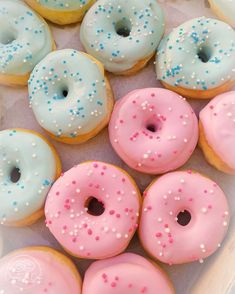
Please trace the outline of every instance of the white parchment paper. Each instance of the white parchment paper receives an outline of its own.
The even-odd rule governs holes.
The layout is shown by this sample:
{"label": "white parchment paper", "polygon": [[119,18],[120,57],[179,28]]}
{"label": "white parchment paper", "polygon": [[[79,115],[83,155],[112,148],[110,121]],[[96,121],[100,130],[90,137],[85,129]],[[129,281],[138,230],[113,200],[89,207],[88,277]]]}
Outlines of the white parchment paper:
{"label": "white parchment paper", "polygon": [[[107,128],[97,136],[85,144],[76,146],[70,146],[53,141],[62,161],[64,171],[68,170],[75,164],[88,160],[101,160],[115,164],[127,170],[135,179],[142,192],[154,177],[142,174],[134,171],[127,167],[118,157],[112,149],[108,137]],[[11,88],[0,86],[0,130],[13,127],[29,128],[45,134],[37,123],[28,104],[28,97],[27,88]],[[60,246],[44,225],[44,219],[32,226],[24,228],[14,228],[0,227],[0,256],[20,247],[35,245],[48,245],[63,251]],[[215,17],[209,8],[207,0],[159,0],[160,3],[164,10],[166,18],[166,33],[185,21],[202,15]],[[175,266],[161,265],[167,271],[174,283],[177,293],[182,294],[189,294],[191,288],[196,281],[200,273],[206,270],[206,269],[219,252],[209,258],[202,264],[196,263]],[[108,74],[117,100],[132,90],[137,88],[152,87],[161,87],[156,78],[154,70],[153,59],[148,66],[136,75],[129,77],[119,77]],[[189,168],[197,170],[209,176],[219,184],[225,192],[228,199],[233,216],[235,212],[235,177],[226,175],[217,171],[206,163],[200,149],[197,148],[188,163],[182,168]],[[83,50],[82,46],[79,40],[79,34],[80,24],[76,25],[60,27],[50,24],[58,49],[67,48],[73,48],[79,50]],[[143,255],[145,254],[138,241],[136,236],[132,241],[127,251],[135,252]],[[82,275],[92,261],[82,260],[73,258],[79,270]],[[208,101],[189,101],[197,113]],[[235,234],[235,222],[233,218],[229,230],[229,234]]]}

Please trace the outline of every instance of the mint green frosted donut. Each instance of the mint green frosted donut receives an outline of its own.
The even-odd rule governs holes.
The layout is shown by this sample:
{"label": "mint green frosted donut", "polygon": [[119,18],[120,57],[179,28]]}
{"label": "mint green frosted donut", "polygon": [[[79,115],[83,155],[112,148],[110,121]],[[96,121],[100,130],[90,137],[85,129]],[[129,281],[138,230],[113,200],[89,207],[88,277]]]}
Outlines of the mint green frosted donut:
{"label": "mint green frosted donut", "polygon": [[[39,136],[35,133],[28,132],[27,130],[15,129],[9,129],[0,132],[0,195],[1,199],[0,208],[0,224],[13,225],[25,220],[35,213],[41,210],[44,204],[48,192],[52,184],[56,177],[57,171],[57,163],[53,152],[50,146]],[[15,181],[12,181],[11,174],[14,169],[20,169],[20,178]]]}
{"label": "mint green frosted donut", "polygon": [[46,55],[52,50],[53,42],[49,28],[46,23],[27,6],[22,1],[2,0],[0,2],[0,75],[23,76],[31,72],[35,65]]}
{"label": "mint green frosted donut", "polygon": [[108,120],[111,110],[110,103],[112,103],[107,91],[107,87],[104,74],[103,66],[98,64],[96,60],[84,53],[71,49],[63,49],[51,53],[44,58],[34,69],[29,80],[29,97],[31,106],[37,120],[41,126],[58,139],[78,139],[91,133],[100,131],[104,121]]}
{"label": "mint green frosted donut", "polygon": [[235,31],[227,24],[215,19],[200,17],[186,22],[176,28],[166,37],[161,41],[156,58],[156,64],[157,78],[162,81],[171,86],[184,88],[192,90],[208,90],[216,88],[224,84],[235,80]]}
{"label": "mint green frosted donut", "polygon": [[164,31],[164,19],[162,10],[156,0],[112,0],[99,0],[93,5],[87,13],[82,23],[80,34],[81,40],[87,52],[95,57],[104,64],[105,69],[114,73],[122,73],[131,69],[141,61],[149,58],[155,51],[160,41]]}

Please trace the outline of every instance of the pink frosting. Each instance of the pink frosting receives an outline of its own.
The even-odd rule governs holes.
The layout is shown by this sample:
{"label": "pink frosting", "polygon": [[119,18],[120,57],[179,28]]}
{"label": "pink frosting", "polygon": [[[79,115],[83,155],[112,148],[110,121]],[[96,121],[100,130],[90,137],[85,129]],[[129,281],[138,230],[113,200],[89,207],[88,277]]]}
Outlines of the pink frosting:
{"label": "pink frosting", "polygon": [[109,126],[110,141],[114,149],[124,162],[134,169],[143,172],[151,174],[158,174],[173,170],[181,166],[188,160],[196,146],[198,139],[198,124],[196,116],[190,105],[179,95],[171,91],[159,88],[147,88],[133,91],[117,102],[114,109]]}
{"label": "pink frosting", "polygon": [[0,260],[0,294],[17,294],[21,293],[26,294],[63,294],[67,293],[72,294],[81,294],[81,283],[78,279],[68,265],[63,262],[61,262],[49,251],[40,250],[39,248],[30,248],[30,250],[24,249],[16,251],[6,256]]}
{"label": "pink frosting", "polygon": [[[202,262],[204,258],[212,254],[220,245],[226,233],[229,221],[228,203],[223,192],[215,182],[199,174],[189,171],[187,172],[183,171],[181,172],[172,172],[161,177],[149,187],[145,193],[139,232],[140,239],[144,247],[151,255],[165,263],[172,264],[178,264],[198,260]],[[191,221],[185,226],[180,225],[177,221],[177,217],[181,211],[187,210],[191,215]]]}
{"label": "pink frosting", "polygon": [[[86,162],[72,168],[56,181],[49,193],[45,207],[46,221],[47,225],[54,236],[62,245],[66,249],[74,255],[84,258],[92,258],[99,259],[116,255],[125,250],[129,243],[137,227],[140,205],[139,192],[133,180],[122,170],[112,165],[101,162]],[[91,215],[86,206],[87,201],[91,196],[95,198],[104,205],[104,213],[98,216]]]}
{"label": "pink frosting", "polygon": [[200,120],[203,126],[206,138],[209,144],[220,158],[235,172],[235,154],[234,150],[235,142],[235,91],[231,91],[220,95],[213,99],[200,113]]}
{"label": "pink frosting", "polygon": [[161,294],[171,294],[175,292],[164,272],[159,268],[141,256],[130,253],[126,253],[115,257],[100,261],[94,262],[88,269],[85,275],[82,294],[111,294],[109,293],[118,294],[135,294],[139,293],[154,294],[158,293]]}

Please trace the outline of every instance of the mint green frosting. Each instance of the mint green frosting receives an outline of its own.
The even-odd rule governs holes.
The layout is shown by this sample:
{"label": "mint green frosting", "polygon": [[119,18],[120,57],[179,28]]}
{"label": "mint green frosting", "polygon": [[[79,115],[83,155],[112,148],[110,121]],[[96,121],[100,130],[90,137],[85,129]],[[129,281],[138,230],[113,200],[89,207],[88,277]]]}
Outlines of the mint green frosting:
{"label": "mint green frosting", "polygon": [[219,20],[203,17],[199,17],[186,22],[176,28],[167,36],[163,39],[158,49],[156,60],[156,64],[157,78],[172,86],[177,86],[190,89],[205,90],[211,89],[220,86],[224,83],[235,80],[235,31],[227,24]]}
{"label": "mint green frosting", "polygon": [[210,0],[224,17],[234,26],[235,26],[235,0]]}
{"label": "mint green frosting", "polygon": [[22,1],[14,0],[1,0],[0,5],[0,74],[13,75],[23,75],[31,72],[35,65],[46,55],[52,50],[52,38],[47,24],[40,18],[27,6]]}
{"label": "mint green frosting", "polygon": [[[0,131],[0,194],[1,198],[0,207],[0,221],[2,224],[16,222],[23,220],[42,208],[48,192],[55,178],[56,172],[56,162],[53,154],[47,143],[38,136],[34,134],[18,130],[10,129],[8,130]],[[21,175],[19,181],[15,183],[11,181],[11,173],[14,168],[19,168]]]}
{"label": "mint green frosting", "polygon": [[91,59],[87,55],[72,49],[65,49],[57,51],[51,53],[42,60],[34,69],[29,80],[29,97],[31,106],[37,120],[42,127],[51,133],[58,137],[66,137],[73,138],[88,133],[97,128],[102,121],[106,118],[109,112],[108,105],[108,98],[106,88],[104,73],[99,67],[96,62]]}
{"label": "mint green frosting", "polygon": [[80,9],[82,8],[90,2],[93,0],[35,0],[41,5],[50,8],[54,9],[63,10],[67,10]]}
{"label": "mint green frosting", "polygon": [[132,68],[140,61],[150,56],[154,53],[162,37],[164,30],[164,18],[162,10],[156,0],[116,0],[112,1],[108,0],[99,0],[90,8],[82,22],[80,33],[80,38],[87,52],[95,57],[102,62],[107,70],[111,72],[120,73]]}

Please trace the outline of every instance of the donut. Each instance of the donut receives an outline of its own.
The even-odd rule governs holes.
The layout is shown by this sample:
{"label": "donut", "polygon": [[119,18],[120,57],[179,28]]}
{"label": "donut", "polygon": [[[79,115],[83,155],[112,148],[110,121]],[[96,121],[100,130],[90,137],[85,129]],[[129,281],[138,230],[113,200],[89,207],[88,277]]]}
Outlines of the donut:
{"label": "donut", "polygon": [[115,151],[128,166],[140,172],[151,174],[160,174],[177,168],[181,166],[188,160],[196,146],[198,138],[198,122],[195,114],[190,105],[179,95],[171,91],[159,88],[148,88],[132,91],[116,103],[109,125],[109,133],[110,141]]}
{"label": "donut", "polygon": [[30,293],[39,294],[43,293],[54,294],[61,294],[65,293],[74,294],[81,294],[81,278],[75,266],[69,258],[55,250],[48,247],[27,247],[14,251],[0,259],[0,294],[9,294]]}
{"label": "donut", "polygon": [[75,23],[81,21],[84,15],[89,8],[96,0],[65,0],[67,1],[61,0],[24,0],[29,5],[43,17],[56,24],[63,25]]}
{"label": "donut", "polygon": [[229,25],[221,21],[215,19],[203,17],[199,17],[188,21],[184,23],[175,29],[167,36],[163,39],[158,49],[156,57],[156,67],[157,77],[165,87],[178,93],[185,97],[200,99],[208,99],[229,90],[235,83],[235,72],[234,68],[235,60],[235,32]]}
{"label": "donut", "polygon": [[154,263],[139,255],[131,253],[125,253],[118,256],[104,260],[95,261],[88,269],[85,274],[82,292],[84,294],[108,294],[112,293],[117,294],[123,293],[134,294],[140,293],[153,294],[159,293],[164,294],[171,294],[175,293],[172,285],[169,279],[162,269]]}
{"label": "donut", "polygon": [[0,132],[0,193],[1,197],[0,214],[0,223],[4,225],[13,226],[24,226],[32,224],[43,215],[43,208],[46,196],[53,182],[61,174],[61,165],[60,160],[53,146],[42,136],[34,131],[23,129],[7,129]]}
{"label": "donut", "polygon": [[50,231],[67,252],[76,257],[91,259],[101,259],[113,256],[118,254],[125,250],[135,232],[138,225],[138,220],[141,198],[137,187],[132,178],[124,171],[110,164],[95,161],[97,162],[86,162],[75,166],[58,179],[52,187],[48,196],[45,207],[46,220],[46,224]]}
{"label": "donut", "polygon": [[223,192],[217,184],[208,178],[198,173],[190,171],[178,171],[170,173],[164,175],[152,183],[144,193],[144,198],[139,230],[139,237],[142,244],[146,251],[154,258],[169,264],[179,264],[191,262],[198,260],[202,263],[204,259],[212,254],[220,247],[228,228],[229,220],[229,210],[227,201]]}
{"label": "donut", "polygon": [[103,63],[106,70],[115,74],[130,75],[135,73],[145,66],[154,54],[164,32],[164,19],[163,12],[156,0],[118,0],[114,1],[106,0],[99,0],[93,5],[84,18],[81,26],[80,35],[81,42],[88,53],[96,57],[99,61]]}
{"label": "donut", "polygon": [[235,12],[235,0],[209,0],[209,1],[211,8],[218,17],[228,23],[235,28],[235,16],[234,18]]}
{"label": "donut", "polygon": [[111,88],[107,79],[105,76],[103,66],[96,60],[92,57],[84,53],[71,49],[65,49],[50,53],[35,67],[30,77],[28,85],[30,105],[38,122],[47,132],[53,139],[69,144],[75,144],[84,142],[98,134],[107,124],[109,120],[113,105],[113,96]]}
{"label": "donut", "polygon": [[220,95],[215,98],[201,110],[200,114],[199,131],[200,129],[199,144],[203,151],[207,161],[219,170],[231,174],[235,174],[235,154],[234,150],[235,142],[235,91],[231,91]]}
{"label": "donut", "polygon": [[1,0],[0,5],[0,17],[1,21],[0,30],[0,84],[13,86],[16,85],[27,85],[30,73],[36,64],[44,57],[55,48],[54,42],[49,28],[45,21],[21,1],[15,0]]}

